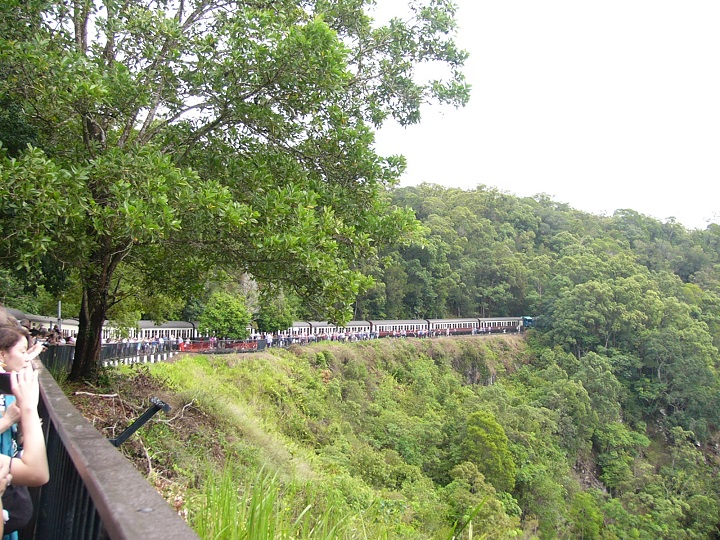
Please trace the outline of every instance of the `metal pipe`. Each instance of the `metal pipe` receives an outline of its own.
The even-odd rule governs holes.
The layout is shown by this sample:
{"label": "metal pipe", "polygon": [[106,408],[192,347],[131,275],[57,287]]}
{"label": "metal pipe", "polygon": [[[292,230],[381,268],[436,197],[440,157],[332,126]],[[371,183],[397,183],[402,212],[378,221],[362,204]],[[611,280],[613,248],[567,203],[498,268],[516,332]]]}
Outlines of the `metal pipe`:
{"label": "metal pipe", "polygon": [[159,411],[162,410],[166,413],[170,412],[171,407],[166,403],[157,398],[150,398],[151,406],[137,419],[117,437],[108,441],[116,447],[118,447],[142,426],[153,416]]}

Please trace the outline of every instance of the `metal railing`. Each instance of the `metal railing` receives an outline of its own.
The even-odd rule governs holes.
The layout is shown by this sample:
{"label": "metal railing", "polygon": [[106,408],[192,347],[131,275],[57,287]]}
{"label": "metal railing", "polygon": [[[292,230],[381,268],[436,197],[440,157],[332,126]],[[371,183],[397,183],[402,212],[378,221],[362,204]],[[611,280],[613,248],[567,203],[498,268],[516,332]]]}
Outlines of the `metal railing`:
{"label": "metal railing", "polygon": [[158,539],[198,539],[198,537],[150,484],[121,453],[90,424],[70,402],[46,369],[41,374],[41,402],[39,408],[45,434],[50,472],[50,481],[44,487],[31,489],[35,505],[33,523],[20,533],[20,540],[76,540],[110,539],[115,540]]}
{"label": "metal railing", "polygon": [[254,340],[216,340],[198,339],[182,345],[179,349],[181,351],[196,352],[219,353],[235,353],[256,352],[265,350],[266,342],[264,339]]}
{"label": "metal railing", "polygon": [[[161,344],[156,342],[135,342],[102,344],[99,361],[101,366],[108,366],[123,363],[142,363],[166,360],[178,352],[210,352],[214,353],[247,352],[255,352],[264,350],[266,346],[265,340],[195,340],[187,344],[170,341]],[[75,352],[75,345],[48,345],[40,355],[40,359],[44,365],[54,373],[61,371],[68,373],[71,371]]]}
{"label": "metal railing", "polygon": [[[127,343],[117,343],[105,344],[101,346],[99,362],[101,366],[107,366],[116,363],[154,362],[168,357],[179,350],[175,343],[147,343],[129,342]],[[70,372],[74,358],[75,350],[75,345],[47,345],[45,350],[40,354],[40,361],[53,372],[61,371]]]}
{"label": "metal railing", "polygon": [[[41,393],[39,411],[47,446],[50,480],[45,486],[30,489],[34,505],[33,522],[19,533],[20,540],[131,540],[199,539],[196,534],[110,441],[102,436],[69,401],[49,372],[69,372],[74,358],[74,345],[51,345],[40,356],[45,369],[40,373]],[[174,343],[139,345],[135,343],[103,344],[100,362],[105,365],[111,362],[163,356],[178,350]],[[237,341],[203,343],[186,349],[198,352],[219,352],[253,352],[265,349],[265,340]]]}

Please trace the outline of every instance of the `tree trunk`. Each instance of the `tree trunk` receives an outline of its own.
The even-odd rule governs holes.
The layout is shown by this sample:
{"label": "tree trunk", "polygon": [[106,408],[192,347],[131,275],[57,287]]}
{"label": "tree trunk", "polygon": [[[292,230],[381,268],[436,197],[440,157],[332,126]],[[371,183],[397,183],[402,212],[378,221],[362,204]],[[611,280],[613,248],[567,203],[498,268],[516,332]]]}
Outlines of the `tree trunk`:
{"label": "tree trunk", "polygon": [[94,287],[86,285],[83,292],[82,302],[79,320],[79,329],[75,347],[75,354],[71,373],[69,378],[73,381],[96,381],[99,373],[102,329],[105,320],[107,308],[107,292],[100,287]]}

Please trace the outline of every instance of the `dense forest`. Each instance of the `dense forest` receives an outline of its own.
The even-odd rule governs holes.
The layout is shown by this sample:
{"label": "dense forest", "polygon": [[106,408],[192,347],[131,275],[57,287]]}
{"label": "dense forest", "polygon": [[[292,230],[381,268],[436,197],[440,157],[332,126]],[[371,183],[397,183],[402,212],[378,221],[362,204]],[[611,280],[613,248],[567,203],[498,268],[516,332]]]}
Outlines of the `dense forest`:
{"label": "dense forest", "polygon": [[[186,444],[161,447],[172,422],[155,424],[137,454],[180,489],[178,504],[209,538],[221,534],[196,509],[217,509],[211,494],[237,477],[277,495],[279,525],[297,523],[309,529],[282,532],[275,537],[310,537],[324,523],[327,538],[447,538],[458,535],[492,538],[717,538],[720,509],[718,466],[720,307],[720,225],[690,231],[672,219],[662,222],[626,208],[606,217],[583,213],[543,195],[521,198],[484,185],[468,191],[430,184],[398,188],[405,158],[377,154],[373,132],[388,121],[415,125],[427,104],[465,105],[471,94],[462,72],[468,54],[455,44],[455,5],[449,0],[411,1],[407,17],[375,22],[373,0],[184,1],[12,0],[0,2],[0,298],[8,307],[53,316],[61,300],[64,315],[80,319],[71,381],[124,384],[98,368],[104,321],[130,328],[138,319],[207,321],[208,332],[232,311],[238,336],[251,320],[263,332],[288,326],[288,321],[530,315],[537,323],[525,339],[445,343],[446,350],[428,342],[352,345],[338,351],[312,348],[243,360],[196,358],[133,375],[134,384],[159,385],[183,399],[181,411],[204,410],[222,431],[218,441],[188,429]],[[230,460],[217,486],[179,453],[207,454],[210,440],[213,458]],[[439,79],[425,77],[428,63],[444,71]],[[242,516],[241,503],[226,516]]]}
{"label": "dense forest", "polygon": [[718,503],[716,477],[719,400],[718,360],[719,226],[713,223],[705,230],[689,231],[672,220],[660,222],[631,210],[619,210],[612,217],[585,214],[545,197],[519,198],[480,185],[474,192],[424,185],[396,190],[394,200],[412,207],[426,229],[425,243],[389,252],[374,271],[377,286],[357,302],[360,314],[386,317],[533,314],[536,318],[537,361],[513,379],[512,388],[527,401],[557,411],[554,428],[564,441],[562,450],[574,472],[598,470],[596,488],[614,503],[603,511],[605,524],[621,522],[619,537],[634,537],[628,532],[639,526],[650,537],[677,538],[707,538],[718,534]]}
{"label": "dense forest", "polygon": [[[521,198],[482,186],[470,191],[425,185],[397,189],[391,194],[396,204],[411,206],[422,225],[422,238],[411,244],[384,252],[375,267],[362,269],[375,277],[375,286],[357,300],[357,318],[385,318],[531,314],[538,324],[523,337],[393,341],[313,347],[248,358],[187,359],[177,364],[152,367],[153,376],[185,402],[200,403],[231,424],[220,456],[232,456],[248,498],[253,485],[269,483],[288,523],[310,505],[306,518],[340,527],[324,537],[448,538],[473,533],[483,538],[717,538],[720,533],[720,498],[718,440],[720,381],[718,377],[718,225],[691,232],[671,220],[663,223],[628,209],[607,217],[585,214],[545,197]],[[212,524],[190,511],[190,520],[211,536]],[[169,471],[178,450],[159,450]],[[281,475],[259,479],[260,469]],[[361,536],[359,521],[368,530]]]}

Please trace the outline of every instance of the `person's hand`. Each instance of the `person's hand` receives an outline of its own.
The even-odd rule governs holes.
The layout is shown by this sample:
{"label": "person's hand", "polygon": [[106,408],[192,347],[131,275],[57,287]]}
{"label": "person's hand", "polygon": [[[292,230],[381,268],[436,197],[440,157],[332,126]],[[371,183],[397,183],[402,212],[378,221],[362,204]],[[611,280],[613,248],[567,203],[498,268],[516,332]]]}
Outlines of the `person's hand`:
{"label": "person's hand", "polygon": [[46,349],[41,343],[37,342],[33,346],[28,349],[26,353],[28,360],[32,361],[34,359]]}
{"label": "person's hand", "polygon": [[17,405],[21,412],[28,409],[36,411],[39,401],[39,384],[38,379],[39,373],[31,367],[26,367],[19,371],[15,372],[11,372],[11,386],[13,394],[17,401]]}
{"label": "person's hand", "polygon": [[14,402],[9,406],[8,406],[3,416],[9,420],[12,424],[16,423],[20,420],[21,416],[21,412],[16,402]]}
{"label": "person's hand", "polygon": [[7,460],[3,459],[0,463],[0,495],[4,494],[4,493],[8,486],[10,486],[12,482],[12,476],[9,470],[10,459]]}

